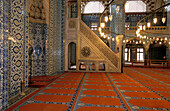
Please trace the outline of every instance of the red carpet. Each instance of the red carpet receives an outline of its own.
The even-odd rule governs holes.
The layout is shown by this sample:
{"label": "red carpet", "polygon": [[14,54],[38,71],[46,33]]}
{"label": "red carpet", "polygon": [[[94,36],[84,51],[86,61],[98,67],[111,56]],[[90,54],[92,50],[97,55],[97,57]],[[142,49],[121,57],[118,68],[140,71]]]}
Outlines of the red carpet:
{"label": "red carpet", "polygon": [[77,88],[79,86],[77,85],[66,85],[60,84],[56,84],[54,85],[50,85],[50,87],[63,88]]}
{"label": "red carpet", "polygon": [[85,90],[87,91],[83,91],[82,93],[87,95],[91,95],[102,96],[116,96],[116,93],[113,91],[101,91],[89,90]]}
{"label": "red carpet", "polygon": [[[78,73],[74,72],[70,73],[66,73],[61,76],[46,87],[42,88],[40,92],[38,92],[29,99],[25,101],[19,103],[13,107],[7,110],[9,111],[13,110],[30,111],[86,111],[126,111],[124,110],[133,111],[151,111],[160,110],[160,107],[170,111],[170,102],[166,101],[170,99],[170,89],[166,82],[170,82],[167,78],[168,74],[167,70],[162,69],[159,71],[155,69],[151,68],[152,69],[146,68],[131,68],[124,68],[124,73]],[[52,76],[49,80],[43,77],[41,78],[33,78],[38,81],[42,80],[47,81],[52,79]]]}
{"label": "red carpet", "polygon": [[67,89],[45,89],[47,90],[42,91],[46,93],[50,93],[57,94],[55,93],[59,94],[57,93],[62,94],[74,94],[75,92],[75,90]]}
{"label": "red carpet", "polygon": [[47,104],[41,103],[37,104],[35,103],[31,103],[33,104],[28,104],[19,108],[20,111],[56,111],[56,108],[61,110],[57,110],[60,111],[66,111],[68,106],[67,105],[53,104]]}
{"label": "red carpet", "polygon": [[70,102],[72,98],[72,96],[58,95],[41,95],[34,97],[34,100],[39,101],[41,101],[46,102],[44,101],[51,102]]}
{"label": "red carpet", "polygon": [[[33,83],[29,84],[29,87],[34,87],[38,88],[46,86],[48,84],[56,78],[56,76],[35,76],[31,77],[31,82]],[[30,79],[29,80],[30,82]]]}
{"label": "red carpet", "polygon": [[119,87],[119,89],[123,90],[136,91],[150,91],[148,88],[144,87]]}
{"label": "red carpet", "polygon": [[92,107],[84,106],[86,107],[82,107],[77,110],[78,111],[123,111],[125,110],[121,108],[117,108],[105,107]]}
{"label": "red carpet", "polygon": [[103,105],[115,105],[120,106],[121,104],[119,100],[120,99],[114,98],[108,98],[100,97],[102,98],[96,97],[83,97],[85,98],[81,98],[80,101],[84,102],[82,103],[90,104]]}
{"label": "red carpet", "polygon": [[94,81],[96,82],[85,82],[88,84],[97,84],[106,85],[110,85],[110,83],[108,82],[98,82]]}
{"label": "red carpet", "polygon": [[91,85],[87,85],[83,88],[92,89],[100,89],[111,90],[113,88],[110,86],[103,86]]}
{"label": "red carpet", "polygon": [[130,103],[137,106],[141,107],[154,108],[170,108],[170,102],[169,102],[165,100],[154,100],[140,99],[134,100],[136,99],[133,99],[128,102]]}
{"label": "red carpet", "polygon": [[137,83],[117,83],[115,84],[120,85],[133,86],[143,86],[141,84]]}
{"label": "red carpet", "polygon": [[150,98],[161,98],[161,97],[154,93],[150,92],[124,92],[123,94],[130,97],[137,97]]}

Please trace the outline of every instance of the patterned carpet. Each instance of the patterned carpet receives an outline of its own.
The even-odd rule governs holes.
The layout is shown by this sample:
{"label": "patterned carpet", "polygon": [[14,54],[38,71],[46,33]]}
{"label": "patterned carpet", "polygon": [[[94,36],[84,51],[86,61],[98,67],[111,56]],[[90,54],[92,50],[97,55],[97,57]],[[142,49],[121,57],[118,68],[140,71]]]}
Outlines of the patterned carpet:
{"label": "patterned carpet", "polygon": [[168,69],[141,68],[134,68],[124,68],[124,73],[95,73],[97,72],[89,73],[83,73],[79,72],[79,73],[74,72],[62,74],[60,77],[46,87],[41,90],[24,102],[18,105],[13,105],[16,106],[7,110],[9,111],[13,110],[28,111],[156,111],[154,110],[162,111],[162,110],[166,111],[170,110],[170,70]]}
{"label": "patterned carpet", "polygon": [[29,79],[29,81],[33,82],[30,84],[29,83],[29,87],[33,87],[38,88],[46,86],[49,82],[53,81],[56,77],[57,76],[34,76],[30,79],[32,80]]}

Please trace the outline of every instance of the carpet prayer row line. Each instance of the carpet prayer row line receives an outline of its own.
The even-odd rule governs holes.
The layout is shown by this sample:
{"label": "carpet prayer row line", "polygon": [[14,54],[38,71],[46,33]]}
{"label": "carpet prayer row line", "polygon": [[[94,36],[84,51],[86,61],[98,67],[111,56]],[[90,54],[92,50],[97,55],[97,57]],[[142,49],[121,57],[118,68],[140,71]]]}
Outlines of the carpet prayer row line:
{"label": "carpet prayer row line", "polygon": [[76,72],[70,72],[62,74],[61,76],[57,78],[50,84],[28,99],[24,102],[18,105],[14,105],[13,109],[9,110],[32,111],[152,111],[159,110],[159,111],[163,110],[167,111],[170,110],[170,86],[169,88],[170,80],[170,69],[160,69],[162,70],[151,68],[124,68],[124,73],[98,73],[94,72],[90,73]]}

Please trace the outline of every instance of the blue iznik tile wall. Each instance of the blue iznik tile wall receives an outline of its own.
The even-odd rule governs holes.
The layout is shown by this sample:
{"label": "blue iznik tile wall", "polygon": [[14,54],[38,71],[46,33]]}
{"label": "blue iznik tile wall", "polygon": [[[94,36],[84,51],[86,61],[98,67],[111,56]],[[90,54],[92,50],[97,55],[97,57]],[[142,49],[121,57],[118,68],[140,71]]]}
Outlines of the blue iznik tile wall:
{"label": "blue iznik tile wall", "polygon": [[7,108],[8,104],[8,2],[10,1],[6,0],[0,0],[0,110],[5,110]]}
{"label": "blue iznik tile wall", "polygon": [[64,47],[63,43],[64,37],[64,32],[65,28],[64,30],[65,22],[65,0],[57,0],[57,14],[61,15],[59,16],[57,16],[57,32],[58,30],[57,35],[57,62],[58,60],[57,65],[57,72],[63,72],[64,70]]}
{"label": "blue iznik tile wall", "polygon": [[10,37],[9,46],[9,82],[9,88],[8,86],[9,97],[11,97],[18,93],[20,91],[21,85],[21,81],[24,81],[26,84],[27,86],[28,80],[28,15],[26,12],[26,0],[10,0],[9,7],[10,5],[9,12],[9,23],[9,39]]}
{"label": "blue iznik tile wall", "polygon": [[48,50],[47,55],[47,64],[48,64],[47,68],[48,74],[51,74],[56,72],[55,64],[57,63],[56,53],[55,55],[54,50],[56,50],[56,46],[54,47],[55,44],[53,43],[57,41],[54,41],[54,37],[56,37],[56,30],[53,29],[56,29],[56,17],[55,15],[57,14],[56,9],[57,4],[56,6],[56,0],[49,0],[49,21],[48,32],[47,41],[48,39],[47,44],[47,52]]}
{"label": "blue iznik tile wall", "polygon": [[[112,32],[111,35],[114,39],[117,35],[117,34],[120,35],[124,35],[125,33],[125,14],[124,5],[122,4],[118,4],[116,5],[112,5],[111,8],[111,15],[113,15],[113,19],[110,23],[111,31]],[[116,41],[112,42],[111,43],[111,48],[115,53],[116,51]]]}
{"label": "blue iznik tile wall", "polygon": [[46,24],[34,23],[29,23],[29,63],[30,61],[29,68],[29,74],[32,74],[32,76],[39,76],[46,75],[46,46],[47,30],[47,26]]}
{"label": "blue iznik tile wall", "polygon": [[29,30],[29,16],[28,12],[25,12],[24,21],[24,30],[25,28],[24,33],[24,38],[25,36],[24,45],[25,51],[23,52],[25,52],[23,56],[24,56],[24,63],[25,61],[24,65],[25,67],[24,66],[23,80],[25,83],[26,88],[28,86],[28,82],[29,72],[28,73],[29,69],[28,71],[29,57],[28,59],[29,55],[28,44]]}
{"label": "blue iznik tile wall", "polygon": [[64,16],[65,18],[64,12],[65,14],[65,0],[49,0],[49,24],[48,28],[47,45],[47,64],[48,64],[47,68],[48,74],[52,74],[58,72],[63,72],[64,70],[64,47],[63,42],[64,34],[65,20]]}
{"label": "blue iznik tile wall", "polygon": [[62,17],[61,22],[61,27],[62,25],[61,30],[61,57],[60,55],[61,59],[61,71],[59,72],[64,72],[64,66],[65,68],[64,63],[64,43],[65,29],[65,0],[62,0],[61,3],[61,7],[60,5],[61,11],[61,19]]}

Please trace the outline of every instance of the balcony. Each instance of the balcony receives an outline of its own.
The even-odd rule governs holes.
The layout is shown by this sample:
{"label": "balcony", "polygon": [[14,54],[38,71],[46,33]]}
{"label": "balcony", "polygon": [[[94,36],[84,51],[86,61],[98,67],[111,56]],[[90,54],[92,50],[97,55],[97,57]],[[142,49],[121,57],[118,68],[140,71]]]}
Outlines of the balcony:
{"label": "balcony", "polygon": [[[162,34],[166,35],[170,34],[170,27],[168,26],[153,26],[149,28],[146,28],[146,30],[142,30],[141,32],[142,36],[144,34]],[[136,34],[137,27],[125,27],[125,34],[128,35],[132,35]]]}

